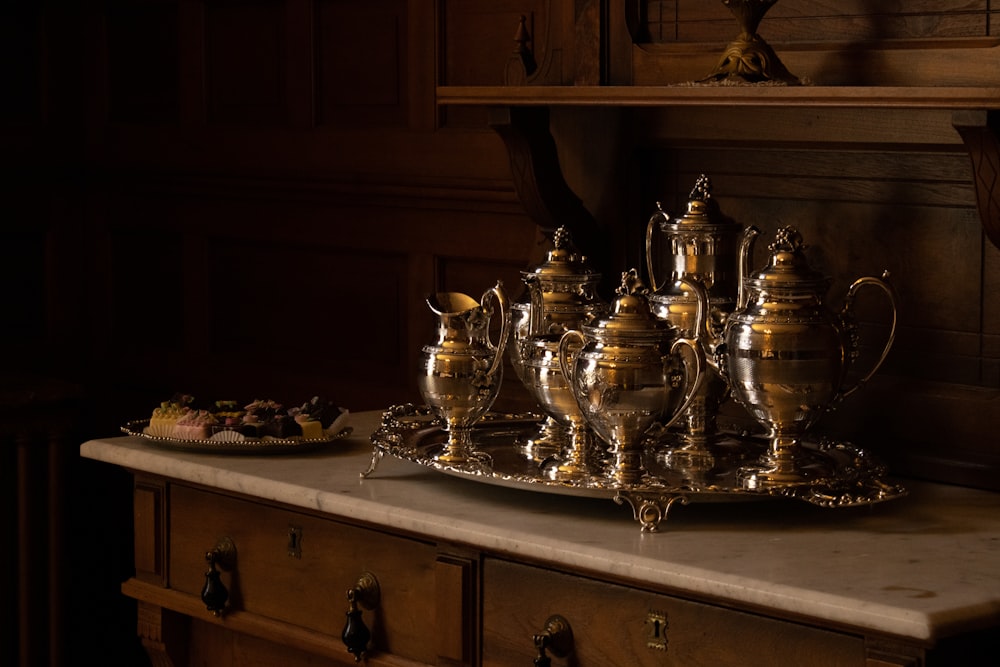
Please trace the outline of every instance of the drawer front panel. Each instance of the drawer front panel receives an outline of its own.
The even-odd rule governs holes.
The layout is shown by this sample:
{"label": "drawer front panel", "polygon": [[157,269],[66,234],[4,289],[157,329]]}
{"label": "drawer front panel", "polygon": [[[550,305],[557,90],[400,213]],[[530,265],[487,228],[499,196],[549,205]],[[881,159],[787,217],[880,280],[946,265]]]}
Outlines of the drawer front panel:
{"label": "drawer front panel", "polygon": [[204,584],[206,568],[205,553],[213,548],[220,538],[229,537],[236,546],[236,564],[232,571],[221,570],[221,579],[230,591],[230,608],[265,616],[338,637],[344,628],[348,608],[347,593],[364,571],[376,575],[381,591],[381,601],[376,611],[363,610],[363,620],[372,631],[374,649],[426,662],[435,662],[434,593],[436,549],[433,545],[277,508],[252,503],[223,495],[174,485],[170,492],[169,586],[198,597]]}
{"label": "drawer front panel", "polygon": [[578,667],[605,667],[609,665],[706,667],[796,665],[819,667],[865,665],[864,643],[861,638],[611,584],[489,558],[484,564],[483,599],[483,666],[504,667],[515,664],[529,664],[536,654],[531,637],[543,631],[548,617],[557,614],[568,620],[574,634],[574,654],[570,661],[553,657],[553,665],[574,665]]}

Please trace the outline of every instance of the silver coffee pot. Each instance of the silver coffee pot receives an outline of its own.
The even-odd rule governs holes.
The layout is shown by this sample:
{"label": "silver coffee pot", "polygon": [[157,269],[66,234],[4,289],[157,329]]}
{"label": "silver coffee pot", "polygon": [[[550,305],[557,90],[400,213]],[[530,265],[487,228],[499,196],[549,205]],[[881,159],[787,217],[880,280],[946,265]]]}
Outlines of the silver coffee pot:
{"label": "silver coffee pot", "polygon": [[[679,328],[684,336],[697,337],[710,356],[727,317],[734,311],[739,290],[739,271],[740,243],[743,227],[724,214],[713,197],[711,179],[702,173],[689,195],[684,214],[674,218],[659,206],[648,222],[646,234],[646,260],[652,293],[648,299],[655,315]],[[668,454],[710,457],[708,446],[722,438],[717,426],[717,413],[728,392],[728,385],[715,370],[709,370],[690,406],[667,434],[663,444]],[[703,303],[707,296],[709,310],[702,315]],[[660,275],[667,276],[661,283]]]}
{"label": "silver coffee pot", "polygon": [[[609,478],[622,488],[639,483],[646,473],[642,460],[645,434],[659,420],[665,427],[686,409],[697,391],[704,372],[704,352],[697,340],[681,337],[677,329],[652,315],[644,286],[634,268],[622,274],[622,281],[608,316],[578,330],[567,331],[560,339],[559,358],[561,369],[587,422],[609,447],[610,459]],[[688,347],[690,354],[681,354],[682,347]]]}
{"label": "silver coffee pot", "polygon": [[[887,281],[888,276],[859,278],[849,287],[842,310],[836,314],[823,301],[831,280],[811,268],[803,252],[803,236],[792,226],[778,230],[765,266],[751,275],[743,276],[736,310],[727,318],[717,356],[717,367],[729,383],[732,397],[768,430],[768,450],[757,463],[743,468],[738,475],[744,488],[758,490],[802,484],[828,473],[805,453],[802,440],[808,428],[824,413],[859,389],[881,366],[891,348],[895,335],[897,310],[894,290]],[[877,286],[887,295],[893,316],[887,340],[875,364],[856,382],[848,383],[847,374],[858,357],[858,333],[852,308],[859,288]],[[750,256],[758,230],[751,226],[743,251],[745,260]]]}

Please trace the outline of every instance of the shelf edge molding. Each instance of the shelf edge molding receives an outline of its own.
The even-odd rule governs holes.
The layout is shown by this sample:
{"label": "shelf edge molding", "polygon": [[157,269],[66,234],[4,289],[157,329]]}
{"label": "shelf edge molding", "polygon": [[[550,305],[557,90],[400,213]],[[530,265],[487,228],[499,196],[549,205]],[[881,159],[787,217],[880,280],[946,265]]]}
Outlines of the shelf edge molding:
{"label": "shelf edge molding", "polygon": [[581,86],[527,86],[438,86],[436,90],[437,105],[576,106],[753,106],[943,109],[966,110],[1000,109],[1000,87],[943,86],[813,86],[749,85]]}

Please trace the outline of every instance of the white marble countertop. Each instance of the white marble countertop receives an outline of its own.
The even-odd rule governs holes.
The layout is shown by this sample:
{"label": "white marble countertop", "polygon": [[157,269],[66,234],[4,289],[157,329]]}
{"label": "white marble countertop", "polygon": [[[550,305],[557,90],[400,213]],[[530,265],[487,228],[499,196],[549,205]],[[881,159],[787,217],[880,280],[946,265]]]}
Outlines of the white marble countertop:
{"label": "white marble countertop", "polygon": [[699,597],[705,596],[926,642],[962,632],[1000,625],[1000,494],[936,484],[906,482],[909,496],[868,507],[827,509],[788,499],[676,506],[658,533],[642,533],[629,508],[602,498],[581,498],[484,484],[443,474],[387,455],[370,478],[359,478],[371,459],[370,433],[378,425],[379,412],[351,414],[354,435],[313,452],[274,456],[221,455],[167,451],[137,437],[99,439],[82,444],[82,456],[131,469],[425,535],[435,539],[469,544],[489,552],[561,564]]}

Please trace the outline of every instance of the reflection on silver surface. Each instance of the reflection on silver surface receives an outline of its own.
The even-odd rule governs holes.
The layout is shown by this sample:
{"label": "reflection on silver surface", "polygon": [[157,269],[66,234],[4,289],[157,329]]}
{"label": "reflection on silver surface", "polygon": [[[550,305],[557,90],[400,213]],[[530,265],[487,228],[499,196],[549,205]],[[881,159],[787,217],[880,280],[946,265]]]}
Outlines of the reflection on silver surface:
{"label": "reflection on silver surface", "polygon": [[[384,413],[380,427],[370,436],[374,447],[371,463],[362,477],[373,475],[381,458],[386,455],[413,462],[449,475],[498,486],[565,495],[613,499],[630,504],[643,531],[655,531],[674,503],[751,500],[772,497],[793,498],[824,507],[868,505],[906,495],[906,490],[885,480],[886,468],[861,449],[841,441],[802,442],[802,465],[821,471],[809,483],[748,489],[738,478],[738,469],[767,452],[768,439],[757,435],[732,433],[710,445],[711,459],[706,462],[657,454],[651,446],[643,449],[643,477],[628,484],[610,473],[614,463],[605,459],[596,474],[555,479],[544,475],[545,466],[524,457],[518,449],[523,440],[534,436],[543,417],[536,414],[486,413],[469,433],[475,449],[489,455],[489,465],[443,462],[438,455],[446,446],[447,436],[440,420],[427,408],[409,404],[392,407]],[[663,434],[655,426],[646,433],[647,442],[653,442]]]}
{"label": "reflection on silver surface", "polygon": [[[454,292],[441,292],[428,297],[427,304],[436,317],[435,341],[422,347],[418,387],[422,397],[440,417],[449,435],[447,445],[439,455],[443,461],[487,463],[482,453],[473,448],[469,439],[469,429],[493,404],[499,392],[502,380],[502,357],[510,329],[509,303],[500,281],[477,301],[467,295]],[[496,345],[490,339],[490,311],[487,305],[494,300],[502,326]]]}

